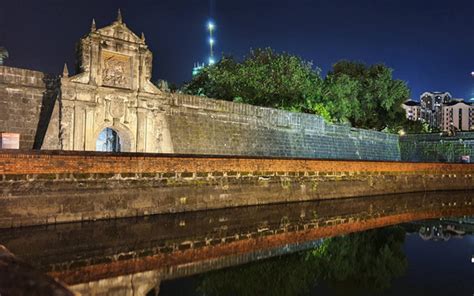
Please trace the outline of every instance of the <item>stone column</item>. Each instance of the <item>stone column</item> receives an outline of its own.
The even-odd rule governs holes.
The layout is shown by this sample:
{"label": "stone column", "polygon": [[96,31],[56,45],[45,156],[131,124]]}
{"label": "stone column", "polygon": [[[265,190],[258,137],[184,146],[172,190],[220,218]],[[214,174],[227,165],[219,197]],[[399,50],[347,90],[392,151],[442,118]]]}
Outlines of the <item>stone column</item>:
{"label": "stone column", "polygon": [[170,134],[170,132],[166,118],[164,113],[159,112],[155,112],[154,116],[155,124],[155,128],[157,129],[158,139],[158,151],[151,151],[153,152],[168,153],[172,153],[174,152],[173,145]]}
{"label": "stone column", "polygon": [[137,111],[137,118],[136,147],[137,147],[136,151],[139,152],[147,152],[146,150],[146,146],[147,126],[147,115],[148,111],[147,110],[142,108],[138,108]]}
{"label": "stone column", "polygon": [[73,146],[73,150],[78,150],[80,151],[85,149],[84,141],[85,131],[85,111],[83,107],[76,104],[74,107],[74,125]]}
{"label": "stone column", "polygon": [[61,137],[63,142],[62,149],[67,150],[73,150],[74,136],[74,109],[73,104],[69,101],[64,101],[62,108],[62,117],[60,127],[60,131]]}
{"label": "stone column", "polygon": [[94,109],[90,108],[86,108],[85,113],[85,134],[84,139],[85,137],[85,150],[90,151],[95,151],[96,149],[96,143],[97,139],[96,138],[94,126],[95,120]]}

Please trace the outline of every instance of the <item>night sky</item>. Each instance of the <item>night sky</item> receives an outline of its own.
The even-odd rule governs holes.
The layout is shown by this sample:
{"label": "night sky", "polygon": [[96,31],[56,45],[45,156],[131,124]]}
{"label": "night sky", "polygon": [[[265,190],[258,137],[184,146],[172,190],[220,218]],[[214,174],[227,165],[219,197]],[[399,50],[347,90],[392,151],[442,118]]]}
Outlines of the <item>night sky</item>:
{"label": "night sky", "polygon": [[194,62],[207,60],[206,22],[210,16],[217,24],[216,39],[216,53],[231,54],[239,59],[248,53],[250,48],[268,47],[298,55],[320,67],[325,72],[339,59],[359,60],[368,63],[382,62],[395,69],[394,76],[408,82],[413,98],[418,98],[422,91],[450,91],[454,97],[469,98],[474,95],[474,79],[469,75],[474,68],[474,0],[426,0],[326,0],[322,1],[236,0],[194,1],[190,0],[104,1],[2,0],[0,4],[0,44],[6,47],[11,55],[6,65],[39,70],[51,73],[60,73],[64,62],[68,63],[70,71],[74,68],[74,51],[76,42],[89,31],[91,21],[94,17],[98,27],[106,26],[115,20],[117,8],[121,7],[125,23],[138,35],[143,31],[148,45],[154,54],[153,79],[163,79],[179,84],[190,79]]}

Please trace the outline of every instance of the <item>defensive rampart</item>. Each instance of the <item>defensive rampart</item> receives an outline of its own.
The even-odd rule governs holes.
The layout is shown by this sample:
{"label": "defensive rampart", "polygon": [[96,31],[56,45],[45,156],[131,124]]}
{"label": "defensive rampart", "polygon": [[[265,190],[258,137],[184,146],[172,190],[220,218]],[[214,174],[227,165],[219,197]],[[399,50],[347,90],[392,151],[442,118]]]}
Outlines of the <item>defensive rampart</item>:
{"label": "defensive rampart", "polygon": [[399,160],[398,135],[354,128],[344,125],[327,124],[320,116],[285,111],[194,96],[172,93],[148,93],[139,99],[139,103],[123,103],[116,108],[124,111],[120,118],[113,118],[115,105],[110,100],[123,96],[109,87],[99,87],[93,91],[88,88],[82,96],[68,81],[36,71],[0,66],[0,132],[20,133],[20,149],[95,150],[98,133],[105,127],[114,128],[121,138],[123,151],[160,152],[194,154],[294,157],[379,160]]}
{"label": "defensive rampart", "polygon": [[368,130],[353,128],[346,125],[336,125],[325,122],[321,117],[309,114],[290,112],[280,110],[180,94],[170,94],[167,98],[169,106],[165,116],[173,148],[174,153],[239,155],[341,159],[388,160],[400,160],[400,154],[398,146],[398,135]]}
{"label": "defensive rampart", "polygon": [[54,105],[58,92],[58,78],[41,72],[4,66],[0,66],[0,132],[11,132],[20,134],[20,149],[27,149],[40,148],[42,144],[53,110]]}
{"label": "defensive rampart", "polygon": [[24,225],[45,224],[136,216],[173,212],[180,212],[287,202],[376,195],[393,193],[474,189],[474,165],[466,164],[383,162],[337,160],[295,159],[152,154],[113,154],[78,152],[13,152],[1,151],[0,159],[0,227],[11,227]]}

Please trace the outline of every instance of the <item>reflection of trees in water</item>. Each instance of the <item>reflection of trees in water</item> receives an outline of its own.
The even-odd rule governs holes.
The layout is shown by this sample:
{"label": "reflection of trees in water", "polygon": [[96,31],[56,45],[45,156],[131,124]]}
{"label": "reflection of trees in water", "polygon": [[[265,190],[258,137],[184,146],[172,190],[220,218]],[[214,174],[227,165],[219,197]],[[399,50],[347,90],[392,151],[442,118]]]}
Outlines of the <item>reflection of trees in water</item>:
{"label": "reflection of trees in water", "polygon": [[407,262],[402,247],[405,236],[404,230],[398,226],[389,228],[377,229],[328,239],[319,247],[312,250],[256,262],[233,268],[212,272],[202,275],[198,289],[202,294],[211,296],[218,295],[298,295],[307,294],[310,288],[318,282],[324,281],[338,292],[361,290],[384,290],[390,287],[392,279],[405,273]]}
{"label": "reflection of trees in water", "polygon": [[346,236],[333,238],[326,243],[321,248],[311,251],[317,273],[317,278],[325,281],[337,290],[346,289],[357,289],[384,290],[390,287],[393,278],[403,275],[406,269],[407,261],[402,249],[405,237],[405,231],[399,227],[386,228],[371,230],[364,232],[351,234]]}
{"label": "reflection of trees in water", "polygon": [[227,269],[215,271],[203,275],[198,290],[204,295],[212,296],[223,295],[230,296],[237,295],[241,296],[260,295],[273,295],[277,296],[292,295],[300,295],[306,293],[313,282],[314,276],[304,252],[289,255],[252,263],[245,265]]}

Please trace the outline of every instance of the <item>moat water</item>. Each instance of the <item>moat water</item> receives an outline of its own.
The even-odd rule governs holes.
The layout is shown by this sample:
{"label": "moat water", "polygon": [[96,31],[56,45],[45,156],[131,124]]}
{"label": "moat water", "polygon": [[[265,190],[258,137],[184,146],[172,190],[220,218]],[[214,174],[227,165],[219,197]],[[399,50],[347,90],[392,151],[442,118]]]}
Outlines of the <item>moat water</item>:
{"label": "moat water", "polygon": [[326,295],[474,295],[474,192],[466,191],[423,193],[284,204],[155,216],[144,218],[66,224],[46,227],[32,227],[0,231],[0,243],[29,264],[67,284],[73,291],[87,295]]}
{"label": "moat water", "polygon": [[[474,264],[472,260],[474,253],[473,218],[468,225],[461,220],[443,221],[436,219],[360,232],[327,240],[322,247],[287,255],[280,256],[243,265],[161,283],[160,295],[319,295],[474,295]],[[436,233],[429,239],[420,236],[421,229]]]}

